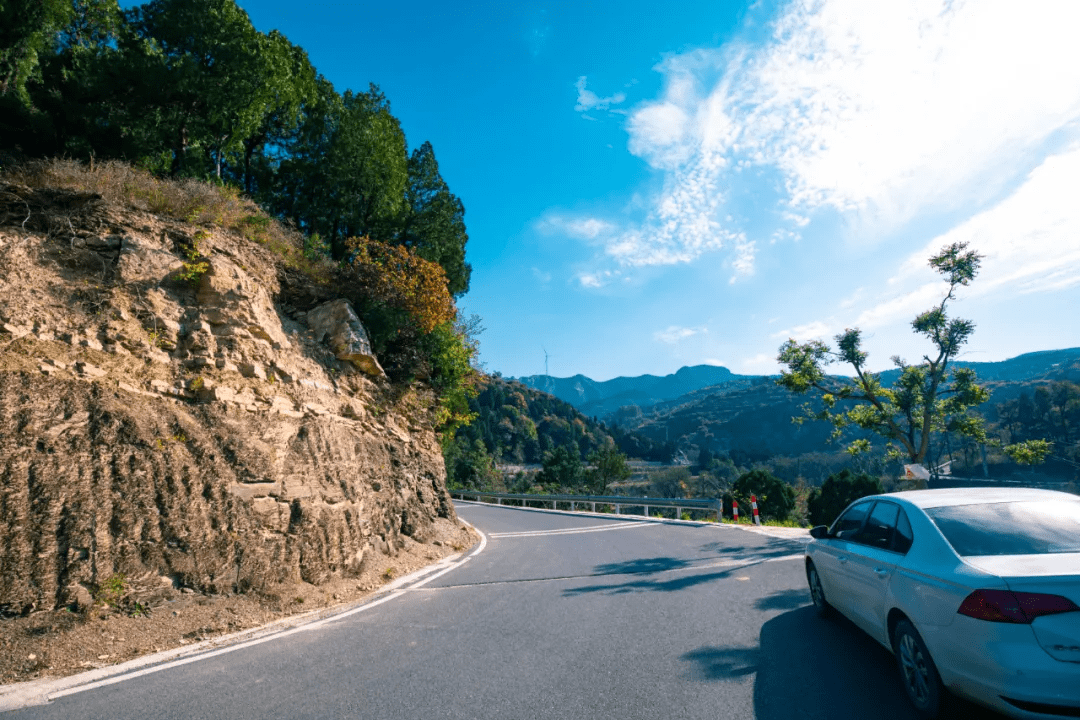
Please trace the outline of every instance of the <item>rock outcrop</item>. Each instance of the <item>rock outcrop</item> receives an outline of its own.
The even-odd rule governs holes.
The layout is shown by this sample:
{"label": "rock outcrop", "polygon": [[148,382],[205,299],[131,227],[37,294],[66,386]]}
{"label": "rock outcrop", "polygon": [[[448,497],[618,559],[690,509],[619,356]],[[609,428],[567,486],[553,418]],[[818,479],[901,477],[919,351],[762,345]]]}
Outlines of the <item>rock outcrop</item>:
{"label": "rock outcrop", "polygon": [[[205,592],[238,592],[359,573],[371,553],[394,554],[408,542],[425,542],[436,517],[453,519],[429,396],[389,386],[357,316],[346,301],[307,289],[292,295],[276,257],[262,246],[220,229],[193,226],[111,206],[92,194],[39,191],[11,185],[0,188],[8,203],[0,209],[0,613],[19,613],[76,604],[108,577],[120,572],[133,587],[190,587]],[[309,297],[308,307],[291,305],[288,297]]]}
{"label": "rock outcrop", "polygon": [[372,350],[366,330],[347,299],[334,299],[319,306],[306,313],[306,322],[317,338],[321,338],[329,344],[339,360],[352,362],[359,368],[369,375],[381,376],[385,374]]}

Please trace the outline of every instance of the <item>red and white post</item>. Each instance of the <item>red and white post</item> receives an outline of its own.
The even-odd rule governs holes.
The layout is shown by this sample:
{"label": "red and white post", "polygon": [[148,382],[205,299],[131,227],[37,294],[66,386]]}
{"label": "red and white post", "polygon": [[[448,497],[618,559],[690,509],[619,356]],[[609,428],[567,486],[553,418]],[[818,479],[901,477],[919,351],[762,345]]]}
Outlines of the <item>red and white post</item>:
{"label": "red and white post", "polygon": [[737,499],[736,501],[733,497],[732,501],[733,519],[735,524],[738,524],[738,518],[739,516]]}
{"label": "red and white post", "polygon": [[753,517],[754,524],[760,526],[759,512],[756,497],[756,495],[751,494],[751,503],[752,507]]}

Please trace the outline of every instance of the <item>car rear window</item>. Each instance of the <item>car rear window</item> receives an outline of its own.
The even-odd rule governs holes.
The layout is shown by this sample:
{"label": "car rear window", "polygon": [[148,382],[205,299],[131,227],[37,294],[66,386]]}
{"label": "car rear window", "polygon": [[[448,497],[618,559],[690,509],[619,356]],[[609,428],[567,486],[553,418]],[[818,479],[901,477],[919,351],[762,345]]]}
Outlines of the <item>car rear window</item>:
{"label": "car rear window", "polygon": [[986,556],[1065,553],[1080,552],[1080,502],[1040,501],[1026,501],[927,508],[926,512],[960,556]]}

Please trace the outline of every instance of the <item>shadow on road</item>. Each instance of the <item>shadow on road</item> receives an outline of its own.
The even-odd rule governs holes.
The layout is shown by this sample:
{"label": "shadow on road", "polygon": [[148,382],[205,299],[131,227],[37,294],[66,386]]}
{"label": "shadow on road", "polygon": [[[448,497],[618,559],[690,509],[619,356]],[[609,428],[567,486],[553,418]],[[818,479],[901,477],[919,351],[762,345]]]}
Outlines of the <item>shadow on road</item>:
{"label": "shadow on road", "polygon": [[763,597],[756,600],[754,605],[756,609],[765,611],[770,610],[792,610],[807,605],[810,601],[809,590],[800,588],[781,591],[768,596]]}
{"label": "shadow on road", "polygon": [[614,595],[635,592],[674,592],[728,577],[735,571],[744,569],[746,564],[728,569],[673,578],[668,580],[643,579],[611,584],[582,586],[567,589],[563,591],[563,597],[573,597],[595,593],[602,593]]}
{"label": "shadow on road", "polygon": [[[589,577],[615,575],[652,575],[673,571],[701,569],[710,571],[665,580],[655,579],[635,579],[620,583],[586,586],[566,589],[562,594],[566,597],[595,593],[620,594],[632,592],[673,592],[729,577],[733,572],[774,559],[796,554],[791,547],[754,548],[730,558],[731,567],[716,568],[716,559],[704,559],[693,562],[678,558],[670,557],[643,558],[624,562],[604,564],[595,567]],[[763,609],[789,609],[796,606],[791,600],[779,600],[782,605],[770,605]]]}
{"label": "shadow on road", "polygon": [[652,574],[689,567],[691,563],[682,559],[670,557],[656,557],[654,558],[643,558],[622,562],[603,564],[595,567],[594,574],[601,575],[638,574]]}
{"label": "shadow on road", "polygon": [[804,552],[806,543],[774,538],[770,538],[770,542],[766,545],[733,545],[720,542],[711,542],[700,546],[699,551],[707,553],[714,552],[721,556],[726,555],[784,555]]}
{"label": "shadow on road", "polygon": [[[825,620],[818,618],[811,607],[805,606],[776,616],[762,626],[759,646],[755,648],[703,646],[680,657],[688,664],[687,677],[704,682],[723,682],[755,674],[754,699],[756,720],[787,720],[791,718],[810,720],[862,720],[868,718],[888,718],[898,720],[915,720],[917,716],[903,691],[893,656],[847,620],[840,618]],[[950,698],[944,718],[955,720],[1005,720],[1002,716],[955,698]],[[782,593],[758,602],[779,604],[794,601],[794,594]]]}

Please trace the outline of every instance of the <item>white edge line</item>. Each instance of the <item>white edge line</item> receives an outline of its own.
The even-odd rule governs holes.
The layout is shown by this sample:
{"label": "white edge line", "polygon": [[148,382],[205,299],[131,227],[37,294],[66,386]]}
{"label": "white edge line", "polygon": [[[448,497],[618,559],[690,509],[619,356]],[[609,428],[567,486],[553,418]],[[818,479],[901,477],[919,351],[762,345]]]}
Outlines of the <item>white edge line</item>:
{"label": "white edge line", "polygon": [[[452,502],[478,506],[532,512],[602,518],[630,522],[664,524],[672,524],[715,528],[726,530],[739,530],[777,539],[803,541],[809,541],[809,529],[799,528],[800,533],[786,534],[772,532],[773,527],[764,525],[758,526],[725,522],[720,523],[708,521],[687,521],[679,519],[663,518],[605,513],[593,513],[589,511],[577,510],[573,511],[544,508],[521,507],[461,499]],[[796,528],[777,528],[784,530]]]}
{"label": "white edge line", "polygon": [[[389,593],[372,601],[348,610],[319,618],[279,631],[271,631],[264,635],[206,652],[201,652],[202,648],[213,646],[237,637],[265,630],[267,626],[242,631],[231,636],[220,636],[195,645],[142,657],[114,666],[46,682],[38,693],[33,687],[10,686],[12,692],[4,693],[0,686],[0,713],[31,706],[45,704],[56,699],[206,659],[313,629],[375,607],[424,585],[462,565],[485,549],[488,536],[459,516],[459,521],[474,530],[482,538],[479,546],[467,556],[453,555],[401,578],[380,589],[380,593]],[[184,654],[189,656],[129,672],[125,670],[135,665],[154,662],[154,658],[169,654]],[[78,678],[103,672],[115,673],[108,677],[88,682],[80,682]],[[296,616],[283,621],[296,622]],[[50,685],[58,689],[49,690]]]}
{"label": "white edge line", "polygon": [[527,537],[538,537],[558,535],[564,535],[626,529],[636,529],[660,526],[655,523],[642,523],[624,522],[606,526],[599,526],[553,530],[543,530],[500,533],[491,535],[492,539]]}

